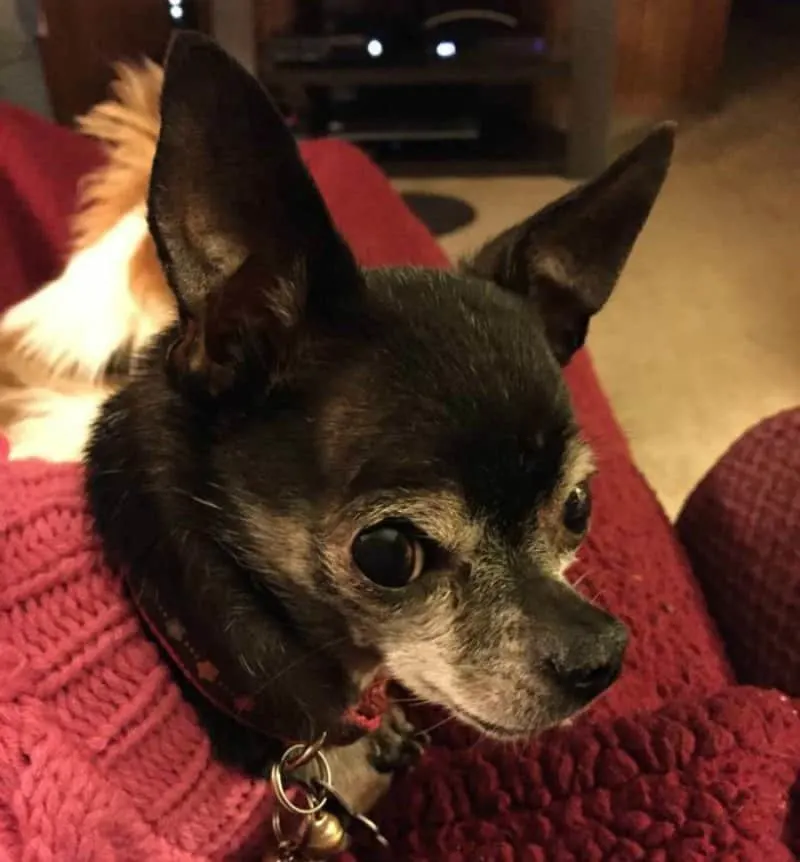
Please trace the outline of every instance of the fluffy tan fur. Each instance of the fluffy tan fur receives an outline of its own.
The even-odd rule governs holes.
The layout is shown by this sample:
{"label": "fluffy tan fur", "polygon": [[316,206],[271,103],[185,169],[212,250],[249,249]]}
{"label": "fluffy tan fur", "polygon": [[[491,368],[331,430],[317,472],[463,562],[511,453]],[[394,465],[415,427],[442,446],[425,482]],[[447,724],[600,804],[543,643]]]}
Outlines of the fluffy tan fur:
{"label": "fluffy tan fur", "polygon": [[125,213],[144,202],[160,126],[159,102],[163,81],[163,69],[148,59],[139,64],[116,64],[116,76],[110,87],[112,97],[98,104],[76,121],[81,133],[97,139],[107,151],[108,159],[101,167],[83,177],[79,185],[79,208],[73,219],[72,232],[76,249],[93,244]]}
{"label": "fluffy tan fur", "polygon": [[[79,208],[73,219],[72,234],[75,250],[85,248],[94,243],[126,213],[146,203],[151,169],[160,128],[160,97],[163,84],[163,68],[146,58],[141,64],[118,63],[115,67],[116,76],[111,85],[112,98],[95,106],[86,114],[78,119],[78,127],[83,133],[100,141],[107,151],[107,163],[83,178],[79,186]],[[143,303],[172,306],[173,302],[159,265],[152,240],[148,235],[131,261],[132,274],[131,289]]]}
{"label": "fluffy tan fur", "polygon": [[[98,140],[108,156],[103,164],[79,182],[77,208],[71,222],[72,260],[96,246],[131,213],[144,213],[150,174],[160,127],[160,96],[163,83],[163,69],[148,59],[136,64],[118,63],[109,99],[95,106],[76,122],[81,132]],[[37,343],[35,320],[22,330],[8,325],[8,315],[0,320],[0,432],[11,438],[13,455],[15,447],[47,457],[47,439],[58,440],[59,414],[70,399],[83,399],[85,406],[80,422],[110,393],[113,382],[94,372],[78,361],[57,361]],[[119,332],[119,342],[109,346],[108,355],[100,358],[104,364],[116,350],[131,345],[136,346],[174,314],[174,301],[164,279],[151,236],[143,229],[141,240],[127,252],[129,259],[114,262],[127,268],[126,287],[137,313],[133,322],[117,320],[110,331]],[[72,334],[64,333],[64,339],[77,339],[65,354],[81,359],[81,336],[77,330]],[[59,283],[57,279],[36,292],[39,296]],[[69,452],[53,452],[57,461],[69,456]],[[42,313],[53,314],[50,306],[43,302]],[[91,323],[102,327],[102,319]],[[78,305],[84,297],[75,295]]]}

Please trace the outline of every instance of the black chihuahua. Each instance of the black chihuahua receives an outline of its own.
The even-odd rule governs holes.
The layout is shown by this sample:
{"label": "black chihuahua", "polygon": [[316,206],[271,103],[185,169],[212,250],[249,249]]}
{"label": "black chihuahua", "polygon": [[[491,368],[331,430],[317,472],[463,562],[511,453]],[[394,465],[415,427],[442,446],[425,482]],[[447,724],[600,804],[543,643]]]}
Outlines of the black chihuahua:
{"label": "black chihuahua", "polygon": [[403,267],[363,270],[337,231],[274,104],[253,78],[213,43],[196,34],[181,34],[170,47],[162,99],[162,125],[149,194],[149,223],[169,285],[177,298],[179,320],[154,341],[134,378],[105,404],[88,448],[88,489],[94,517],[111,562],[125,572],[132,595],[212,736],[218,755],[260,773],[289,740],[314,740],[323,732],[349,743],[332,750],[350,795],[366,805],[371,793],[355,789],[401,760],[411,730],[395,706],[386,713],[380,729],[355,741],[337,731],[377,678],[385,675],[493,737],[516,740],[563,721],[604,691],[620,673],[627,636],[621,623],[574,592],[563,576],[590,524],[592,457],[580,437],[561,370],[584,342],[590,318],[604,306],[664,180],[673,147],[673,127],[661,126],[602,175],[494,239],[456,272]]}

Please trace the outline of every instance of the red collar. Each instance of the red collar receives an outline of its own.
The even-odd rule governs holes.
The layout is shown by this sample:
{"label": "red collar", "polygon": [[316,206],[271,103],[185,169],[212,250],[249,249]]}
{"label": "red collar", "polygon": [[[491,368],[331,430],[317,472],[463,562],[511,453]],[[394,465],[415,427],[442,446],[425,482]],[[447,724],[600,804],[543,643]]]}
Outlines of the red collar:
{"label": "red collar", "polygon": [[[175,608],[167,607],[166,598],[152,584],[132,583],[129,577],[130,593],[134,604],[146,626],[188,681],[214,706],[240,723],[266,735],[271,722],[265,706],[258,698],[238,692],[231,683],[230,675],[223,672],[222,661],[205,653],[189,636]],[[360,702],[346,711],[342,718],[338,732],[327,735],[332,744],[345,744],[377,730],[388,705],[387,685],[389,680],[385,674],[378,674],[373,682],[364,690]],[[314,740],[281,740],[289,744],[296,742],[310,742]]]}

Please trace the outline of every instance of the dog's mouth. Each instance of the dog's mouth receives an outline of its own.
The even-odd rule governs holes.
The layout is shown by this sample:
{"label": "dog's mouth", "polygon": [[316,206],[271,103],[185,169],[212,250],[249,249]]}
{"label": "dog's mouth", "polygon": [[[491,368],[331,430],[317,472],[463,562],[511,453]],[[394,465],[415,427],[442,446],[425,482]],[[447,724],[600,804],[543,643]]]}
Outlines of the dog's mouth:
{"label": "dog's mouth", "polygon": [[446,709],[455,717],[485,734],[496,739],[511,741],[529,739],[544,728],[522,727],[500,724],[480,717],[458,705],[449,697],[445,695],[435,686],[431,685],[426,681],[425,686],[428,693],[428,697],[436,702]]}
{"label": "dog's mouth", "polygon": [[536,731],[529,728],[520,728],[501,725],[487,721],[461,708],[452,707],[448,707],[452,713],[466,723],[471,725],[487,735],[496,738],[506,740],[517,740],[530,738]]}

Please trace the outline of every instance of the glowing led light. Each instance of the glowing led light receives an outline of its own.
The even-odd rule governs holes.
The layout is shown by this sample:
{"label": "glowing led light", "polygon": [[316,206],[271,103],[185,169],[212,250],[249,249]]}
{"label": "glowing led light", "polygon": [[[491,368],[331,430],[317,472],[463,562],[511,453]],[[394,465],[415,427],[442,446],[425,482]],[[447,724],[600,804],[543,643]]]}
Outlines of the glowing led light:
{"label": "glowing led light", "polygon": [[170,12],[171,16],[174,20],[178,20],[182,19],[183,15],[183,10],[180,6],[176,5],[172,5],[170,8]]}
{"label": "glowing led light", "polygon": [[383,53],[383,46],[381,42],[377,39],[371,39],[367,44],[366,48],[369,55],[374,58],[380,57]]}
{"label": "glowing led light", "polygon": [[455,43],[451,41],[441,41],[436,46],[435,51],[438,57],[445,59],[454,57],[457,51]]}

